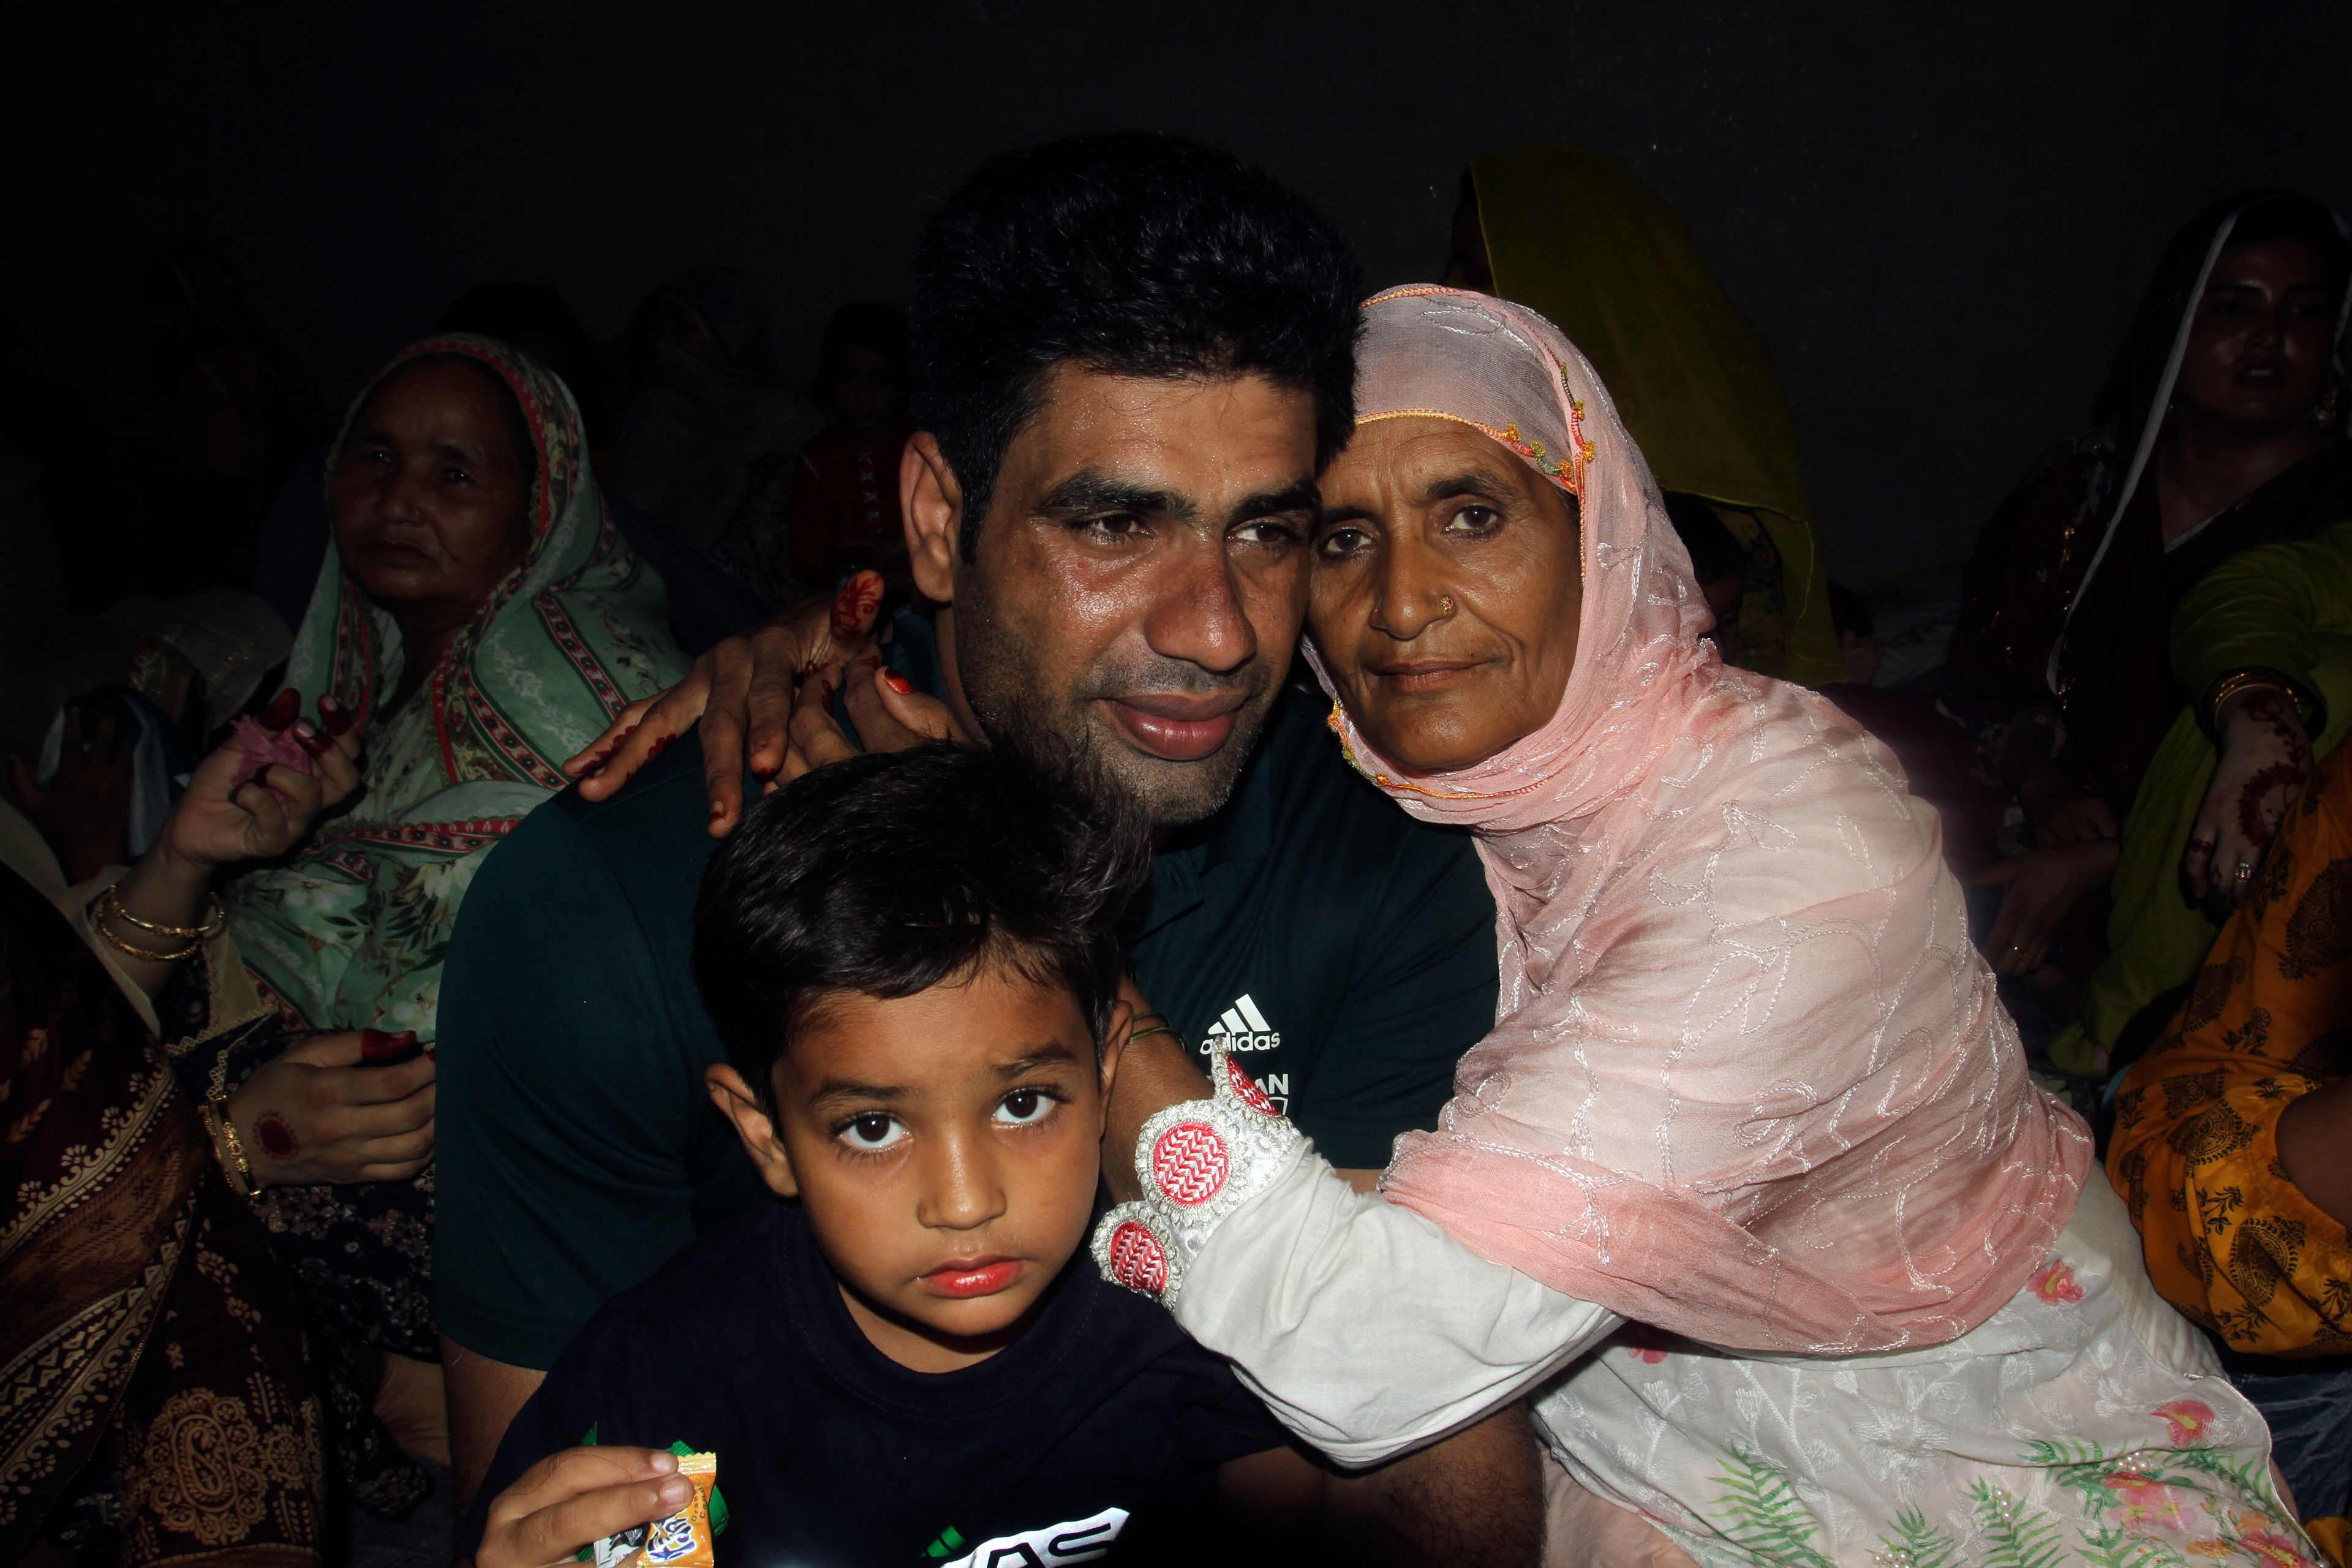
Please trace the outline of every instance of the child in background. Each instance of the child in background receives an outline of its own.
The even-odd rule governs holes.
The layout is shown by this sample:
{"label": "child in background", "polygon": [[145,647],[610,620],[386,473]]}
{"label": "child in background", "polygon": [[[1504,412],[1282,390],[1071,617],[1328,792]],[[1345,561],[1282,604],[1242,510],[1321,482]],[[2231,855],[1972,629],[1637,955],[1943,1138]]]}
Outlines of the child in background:
{"label": "child in background", "polygon": [[821,593],[860,569],[876,569],[899,585],[907,574],[899,499],[900,458],[912,428],[908,417],[908,352],[905,318],[898,307],[876,301],[842,306],[825,328],[816,390],[835,413],[836,423],[808,441],[796,465],[791,510],[793,570],[800,581]]}
{"label": "child in background", "polygon": [[1707,502],[1696,495],[1672,491],[1664,493],[1664,510],[1691,558],[1695,579],[1717,620],[1710,635],[1726,664],[1739,664],[1742,651],[1738,630],[1749,564],[1749,555]]}
{"label": "child in background", "polygon": [[709,1091],[781,1202],[743,1226],[698,1243],[604,1309],[567,1350],[507,1434],[465,1534],[481,1568],[556,1562],[625,1519],[583,1526],[602,1487],[641,1519],[669,1514],[686,1483],[662,1449],[716,1452],[719,1563],[974,1563],[1182,1560],[1297,1561],[1326,1482],[1220,1359],[1196,1346],[1155,1303],[1108,1284],[1079,1249],[1104,1205],[1097,1166],[1107,1099],[1130,1026],[1115,922],[1150,864],[1141,831],[998,752],[934,744],[895,755],[868,754],[803,775],[756,806],[709,863],[696,918],[696,973],[730,1058],[709,1071]]}

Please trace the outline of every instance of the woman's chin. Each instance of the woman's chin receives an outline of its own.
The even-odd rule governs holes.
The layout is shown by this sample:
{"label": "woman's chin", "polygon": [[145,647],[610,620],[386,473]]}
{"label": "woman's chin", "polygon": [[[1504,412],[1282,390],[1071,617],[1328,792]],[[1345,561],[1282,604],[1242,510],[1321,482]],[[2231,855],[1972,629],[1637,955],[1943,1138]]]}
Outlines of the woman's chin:
{"label": "woman's chin", "polygon": [[1518,736],[1476,734],[1444,723],[1367,724],[1359,720],[1358,728],[1373,749],[1396,766],[1413,774],[1427,775],[1457,772],[1472,767],[1507,749]]}

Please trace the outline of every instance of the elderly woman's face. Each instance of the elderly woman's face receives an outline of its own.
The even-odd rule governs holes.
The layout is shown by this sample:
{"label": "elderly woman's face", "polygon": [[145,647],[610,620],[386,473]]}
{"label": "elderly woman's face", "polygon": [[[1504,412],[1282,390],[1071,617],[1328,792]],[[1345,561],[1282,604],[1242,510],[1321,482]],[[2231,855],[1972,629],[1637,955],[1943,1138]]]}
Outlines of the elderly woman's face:
{"label": "elderly woman's face", "polygon": [[455,360],[426,359],[402,368],[378,388],[355,421],[333,478],[334,523],[340,551],[349,572],[373,601],[396,613],[404,608],[470,612],[521,562],[528,549],[531,465],[516,448],[510,395],[495,379]]}
{"label": "elderly woman's face", "polygon": [[1384,419],[1361,426],[1322,479],[1325,508],[1311,558],[1309,628],[1348,710],[1370,743],[1401,766],[1421,773],[1458,770],[1498,752],[1547,723],[1558,710],[1574,663],[1580,611],[1580,536],[1570,499],[1504,447],[1467,426],[1434,417]]}

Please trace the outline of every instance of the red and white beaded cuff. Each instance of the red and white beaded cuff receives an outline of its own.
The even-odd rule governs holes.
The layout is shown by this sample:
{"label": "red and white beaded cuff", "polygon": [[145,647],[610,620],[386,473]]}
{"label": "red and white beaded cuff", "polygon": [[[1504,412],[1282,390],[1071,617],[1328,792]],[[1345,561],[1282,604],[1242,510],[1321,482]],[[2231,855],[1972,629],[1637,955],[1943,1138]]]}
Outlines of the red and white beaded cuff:
{"label": "red and white beaded cuff", "polygon": [[1105,1279],[1172,1305],[1188,1266],[1221,1219],[1270,1184],[1306,1141],[1276,1110],[1257,1084],[1223,1051],[1212,1051],[1208,1065],[1213,1096],[1168,1108],[1148,1120],[1139,1135],[1135,1157],[1143,1199],[1116,1206],[1099,1222],[1091,1245]]}

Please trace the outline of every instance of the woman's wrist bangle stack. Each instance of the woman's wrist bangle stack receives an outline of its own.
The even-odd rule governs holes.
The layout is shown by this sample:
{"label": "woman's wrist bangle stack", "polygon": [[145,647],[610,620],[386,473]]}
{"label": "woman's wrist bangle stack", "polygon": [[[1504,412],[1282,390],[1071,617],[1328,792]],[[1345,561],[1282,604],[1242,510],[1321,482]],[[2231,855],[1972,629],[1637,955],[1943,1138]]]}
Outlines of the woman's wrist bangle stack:
{"label": "woman's wrist bangle stack", "polygon": [[2281,694],[2296,707],[2298,717],[2308,725],[2312,716],[2312,704],[2298,683],[2277,671],[2260,668],[2248,668],[2227,673],[2215,682],[2207,699],[2203,714],[2208,732],[2218,734],[2223,708],[2233,699],[2252,690],[2270,690]]}
{"label": "woman's wrist bangle stack", "polygon": [[226,1178],[241,1195],[250,1199],[257,1195],[265,1185],[255,1174],[229,1112],[226,1095],[216,1092],[199,1104],[199,1115],[212,1139]]}
{"label": "woman's wrist bangle stack", "polygon": [[[112,947],[132,958],[151,963],[173,963],[191,957],[200,952],[205,942],[220,934],[226,928],[226,910],[217,894],[209,895],[209,910],[204,923],[189,928],[148,921],[129,912],[121,900],[118,887],[110,884],[88,914],[91,929]],[[116,921],[141,931],[182,942],[184,945],[173,952],[143,948],[118,934],[111,927]]]}

